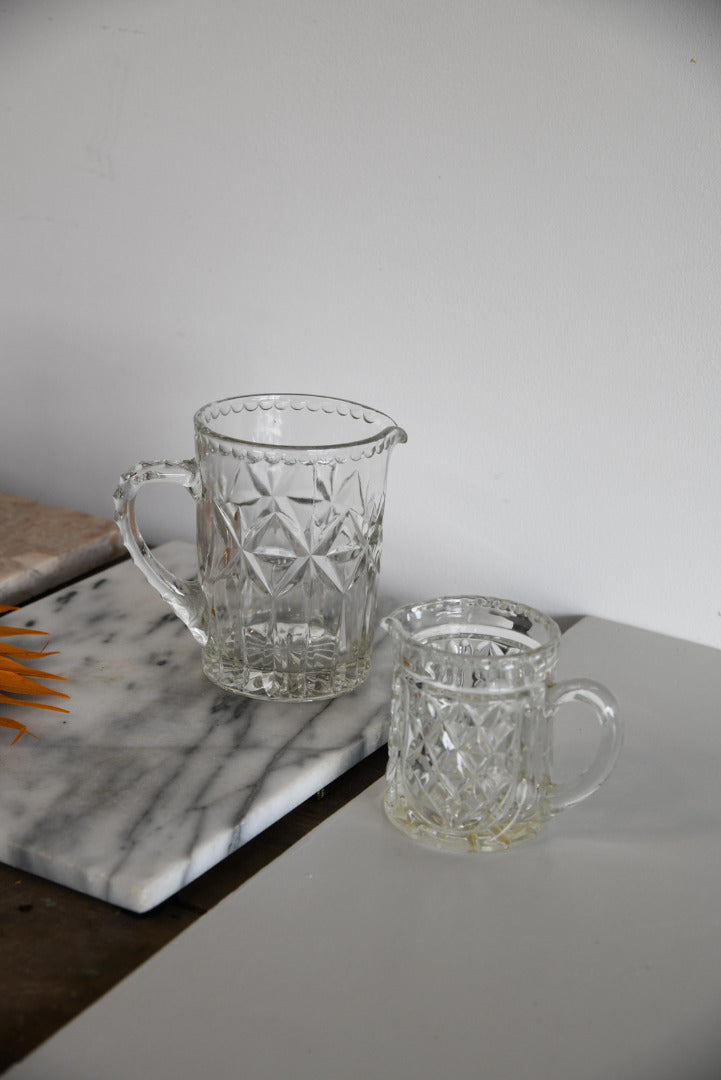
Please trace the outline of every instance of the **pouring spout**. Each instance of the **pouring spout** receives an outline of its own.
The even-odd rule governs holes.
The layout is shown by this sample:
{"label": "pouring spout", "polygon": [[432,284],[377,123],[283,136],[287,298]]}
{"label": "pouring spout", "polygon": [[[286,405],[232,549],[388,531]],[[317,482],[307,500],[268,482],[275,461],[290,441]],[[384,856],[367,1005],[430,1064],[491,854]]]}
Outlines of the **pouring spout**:
{"label": "pouring spout", "polygon": [[397,637],[401,634],[401,626],[397,618],[395,618],[393,614],[381,618],[380,625],[382,629],[392,636]]}
{"label": "pouring spout", "polygon": [[397,425],[394,424],[383,433],[382,440],[382,444],[384,449],[389,451],[397,445],[406,443],[408,438],[406,431]]}
{"label": "pouring spout", "polygon": [[380,620],[380,626],[384,630],[397,642],[412,639],[413,635],[408,626],[406,616],[409,609],[405,607],[394,610]]}

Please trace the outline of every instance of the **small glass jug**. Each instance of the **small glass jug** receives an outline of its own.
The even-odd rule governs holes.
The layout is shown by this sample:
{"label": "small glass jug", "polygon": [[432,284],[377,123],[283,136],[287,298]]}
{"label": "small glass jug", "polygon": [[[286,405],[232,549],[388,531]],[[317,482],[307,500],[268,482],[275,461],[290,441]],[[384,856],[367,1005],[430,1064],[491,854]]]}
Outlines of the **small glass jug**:
{"label": "small glass jug", "polygon": [[[553,814],[590,796],[611,772],[622,746],[623,728],[614,697],[606,687],[584,678],[554,683],[561,637],[556,622],[524,604],[483,597],[443,598],[400,608],[381,622],[393,637],[394,668],[385,807],[390,820],[405,833],[430,845],[452,851],[499,851],[537,834]],[[592,763],[576,780],[560,784],[552,783],[553,723],[558,707],[574,700],[591,707],[601,726],[601,741]]]}
{"label": "small glass jug", "polygon": [[[233,397],[205,405],[194,416],[196,457],[190,460],[142,463],[124,474],[115,493],[116,518],[125,544],[136,565],[187,626],[201,647],[205,675],[224,689],[258,698],[302,701],[328,698],[357,688],[368,676],[374,631],[388,460],[392,446],[406,441],[406,434],[385,413],[338,398],[285,394]],[[135,498],[142,484],[160,481],[182,484],[196,500],[199,579],[181,580],[160,564],[147,547],[136,523]]]}

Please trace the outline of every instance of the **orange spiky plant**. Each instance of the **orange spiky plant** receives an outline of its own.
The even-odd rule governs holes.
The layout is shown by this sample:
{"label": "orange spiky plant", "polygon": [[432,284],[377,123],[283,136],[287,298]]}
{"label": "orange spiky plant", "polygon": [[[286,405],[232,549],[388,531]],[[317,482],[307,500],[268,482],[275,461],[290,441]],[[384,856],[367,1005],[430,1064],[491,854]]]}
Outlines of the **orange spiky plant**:
{"label": "orange spiky plant", "polygon": [[[28,706],[63,713],[69,711],[58,706],[24,699],[46,696],[68,699],[69,695],[43,685],[37,681],[66,681],[63,676],[40,671],[22,661],[34,661],[58,654],[57,652],[33,651],[10,644],[4,639],[21,635],[48,636],[45,632],[26,627],[20,628],[0,624],[0,704]],[[16,743],[24,733],[38,739],[21,721],[0,716],[0,726],[18,732],[10,745]],[[0,604],[0,615],[16,609],[15,607]]]}

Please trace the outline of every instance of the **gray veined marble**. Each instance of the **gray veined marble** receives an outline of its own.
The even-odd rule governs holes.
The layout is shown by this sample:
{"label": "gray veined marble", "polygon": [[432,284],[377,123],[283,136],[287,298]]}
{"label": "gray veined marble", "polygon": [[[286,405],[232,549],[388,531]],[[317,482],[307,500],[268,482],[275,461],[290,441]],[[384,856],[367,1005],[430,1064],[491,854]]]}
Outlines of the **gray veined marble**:
{"label": "gray veined marble", "polygon": [[[384,743],[387,736],[392,660],[390,640],[380,631],[375,647],[371,676],[363,687],[351,694],[312,704],[273,704],[227,695],[202,675],[199,650],[189,633],[128,561],[22,609],[14,622],[50,631],[49,648],[61,650],[46,667],[68,678],[69,715],[17,709],[40,741],[25,736],[13,747],[0,729],[0,860],[140,913],[156,906]],[[190,574],[195,561],[193,545],[175,542],[158,549],[163,560],[181,573]]]}

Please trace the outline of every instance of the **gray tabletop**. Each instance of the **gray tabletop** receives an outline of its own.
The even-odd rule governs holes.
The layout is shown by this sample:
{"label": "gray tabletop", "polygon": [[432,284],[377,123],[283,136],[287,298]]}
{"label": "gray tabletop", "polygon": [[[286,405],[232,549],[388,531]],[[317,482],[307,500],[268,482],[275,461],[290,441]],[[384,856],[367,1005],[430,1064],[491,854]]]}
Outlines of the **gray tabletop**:
{"label": "gray tabletop", "polygon": [[[721,793],[719,789],[721,658],[716,650],[601,620],[583,619],[564,636],[560,676],[589,675],[605,682],[616,692],[627,723],[626,744],[615,772],[596,796],[556,817],[538,839],[504,853],[460,856],[431,851],[406,839],[385,820],[380,781],[265,869],[8,1074],[9,1080],[167,1076],[332,1078],[553,1076],[557,1080],[718,1077],[721,1066],[721,906]],[[569,762],[580,760],[590,740],[579,713],[557,731]]]}

